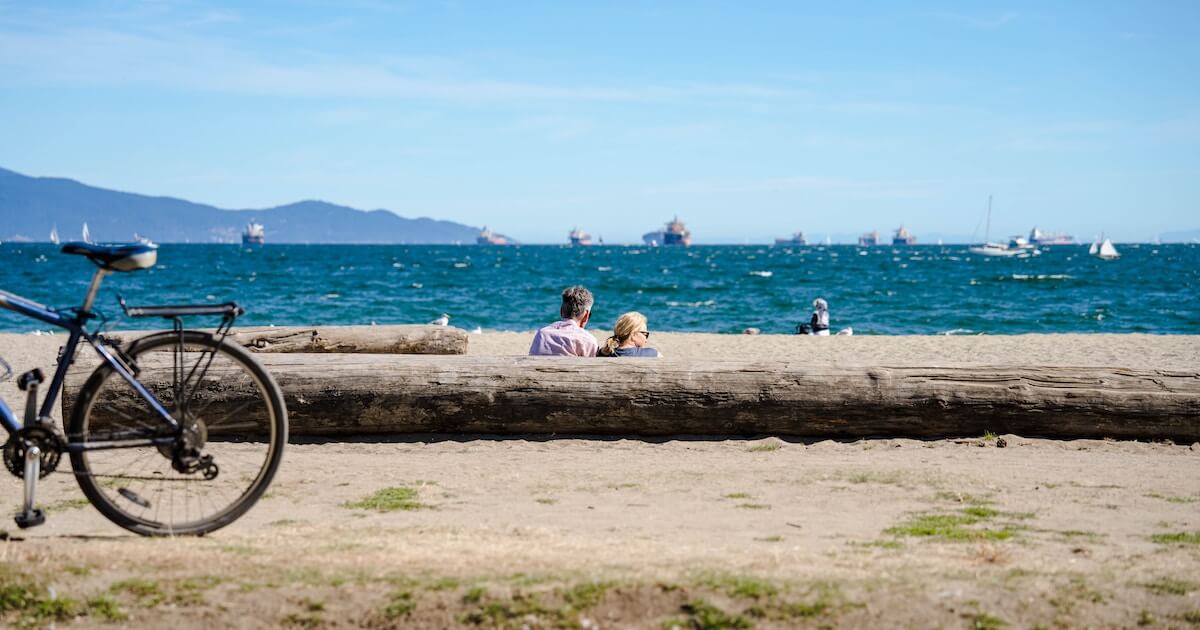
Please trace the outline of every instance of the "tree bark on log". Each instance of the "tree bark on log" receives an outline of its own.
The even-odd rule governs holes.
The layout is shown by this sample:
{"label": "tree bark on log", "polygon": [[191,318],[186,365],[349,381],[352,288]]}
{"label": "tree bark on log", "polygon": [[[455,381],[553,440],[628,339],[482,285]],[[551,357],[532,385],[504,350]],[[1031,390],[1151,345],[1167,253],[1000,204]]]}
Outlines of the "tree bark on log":
{"label": "tree bark on log", "polygon": [[[262,353],[349,353],[380,354],[465,354],[469,335],[462,329],[447,326],[425,325],[382,325],[378,326],[324,326],[300,327],[235,328],[228,341],[239,344],[253,352]],[[148,333],[127,332],[111,335],[127,343]]]}
{"label": "tree bark on log", "polygon": [[[768,434],[814,438],[884,436],[923,438],[983,435],[986,431],[1061,438],[1200,439],[1200,373],[1193,371],[1147,370],[1089,367],[840,367],[769,361],[704,361],[453,356],[443,357],[280,354],[258,357],[285,391],[293,435],[316,435],[379,433],[491,433],[502,434],[745,435]],[[83,373],[68,380],[64,408],[87,376]]]}

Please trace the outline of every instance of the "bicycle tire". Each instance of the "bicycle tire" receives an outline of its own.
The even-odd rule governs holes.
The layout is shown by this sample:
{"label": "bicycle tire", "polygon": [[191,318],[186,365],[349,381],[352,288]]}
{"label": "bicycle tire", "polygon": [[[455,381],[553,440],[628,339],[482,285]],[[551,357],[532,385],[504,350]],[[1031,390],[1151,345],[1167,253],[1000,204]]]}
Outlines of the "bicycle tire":
{"label": "bicycle tire", "polygon": [[[287,410],[281,390],[267,371],[242,347],[221,341],[206,332],[184,331],[158,333],[141,338],[129,346],[123,357],[136,370],[137,378],[178,421],[187,422],[203,437],[198,454],[211,455],[218,474],[207,480],[203,472],[179,472],[173,465],[173,452],[181,443],[178,436],[172,445],[72,452],[70,458],[77,482],[88,500],[106,517],[119,526],[142,535],[203,535],[235,522],[261,498],[279,468],[288,434]],[[139,431],[147,436],[168,426],[107,362],[94,371],[80,391],[68,428],[68,442],[102,442],[119,432]]]}

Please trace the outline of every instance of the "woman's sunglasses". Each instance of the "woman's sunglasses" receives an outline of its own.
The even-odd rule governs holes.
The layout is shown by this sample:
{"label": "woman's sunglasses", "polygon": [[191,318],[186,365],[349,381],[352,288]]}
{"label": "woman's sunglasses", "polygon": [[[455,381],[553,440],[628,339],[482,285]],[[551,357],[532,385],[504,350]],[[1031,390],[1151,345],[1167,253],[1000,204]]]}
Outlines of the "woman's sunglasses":
{"label": "woman's sunglasses", "polygon": [[638,331],[642,333],[644,336],[644,337],[648,339],[650,335],[650,332],[646,331]]}

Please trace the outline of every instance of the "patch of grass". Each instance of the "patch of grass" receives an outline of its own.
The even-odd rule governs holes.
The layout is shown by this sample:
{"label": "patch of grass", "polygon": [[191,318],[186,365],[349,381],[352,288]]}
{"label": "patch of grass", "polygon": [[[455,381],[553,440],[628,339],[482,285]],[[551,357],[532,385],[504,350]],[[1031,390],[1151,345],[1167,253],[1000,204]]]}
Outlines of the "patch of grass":
{"label": "patch of grass", "polygon": [[197,576],[183,579],[173,584],[173,591],[170,597],[170,601],[178,605],[198,605],[204,602],[203,593],[223,582],[223,578],[216,576]]}
{"label": "patch of grass", "polygon": [[760,542],[766,542],[771,543],[782,542],[784,539],[784,537],[780,535],[767,536],[769,537],[756,538],[753,540]]}
{"label": "patch of grass", "polygon": [[426,589],[433,591],[440,591],[457,589],[461,584],[460,579],[447,577],[448,578],[440,578],[424,585]]}
{"label": "patch of grass", "polygon": [[1142,609],[1139,614],[1136,622],[1139,627],[1154,625],[1157,620],[1153,613],[1148,610]]}
{"label": "patch of grass", "polygon": [[1074,577],[1065,585],[1057,587],[1055,596],[1049,599],[1049,603],[1063,614],[1071,614],[1076,603],[1080,601],[1096,604],[1102,603],[1106,600],[1103,594],[1090,588],[1082,577]]}
{"label": "patch of grass", "polygon": [[300,523],[300,521],[292,519],[281,519],[268,523],[269,526],[278,527],[296,525]]}
{"label": "patch of grass", "polygon": [[383,615],[389,619],[393,619],[405,616],[412,612],[417,607],[412,592],[405,590],[392,593],[386,606],[383,611]]}
{"label": "patch of grass", "polygon": [[417,490],[409,487],[388,487],[378,491],[369,497],[358,501],[342,503],[345,508],[373,510],[380,512],[388,512],[400,510],[415,510],[426,507],[417,500]]}
{"label": "patch of grass", "polygon": [[479,608],[462,614],[459,619],[461,622],[479,625],[489,622],[497,626],[505,626],[511,621],[529,616],[539,616],[551,614],[553,611],[544,606],[536,595],[517,593],[508,601],[496,601],[484,602]]}
{"label": "patch of grass", "polygon": [[61,500],[42,506],[42,509],[47,513],[63,512],[70,510],[79,509],[91,505],[89,500],[81,497]]}
{"label": "patch of grass", "polygon": [[85,612],[80,604],[74,599],[67,597],[58,597],[51,599],[38,599],[32,607],[26,609],[18,620],[17,626],[39,626],[48,621],[67,621]]}
{"label": "patch of grass", "polygon": [[1152,492],[1145,495],[1150,498],[1154,498],[1164,500],[1171,503],[1185,504],[1199,502],[1200,498],[1196,497],[1192,497],[1172,495],[1166,495],[1156,492]]}
{"label": "patch of grass", "polygon": [[990,614],[989,613],[977,613],[970,617],[970,622],[968,626],[971,630],[997,630],[1006,626],[1008,624],[1001,619]]}
{"label": "patch of grass", "polygon": [[477,586],[470,589],[462,597],[464,603],[472,604],[480,602],[487,593],[487,589],[482,586]]}
{"label": "patch of grass", "polygon": [[729,499],[748,499],[752,498],[752,494],[745,492],[735,492],[722,495],[722,498]]}
{"label": "patch of grass", "polygon": [[782,447],[782,443],[778,442],[764,442],[766,443],[757,444],[748,448],[747,452],[771,452],[780,450]]}
{"label": "patch of grass", "polygon": [[874,547],[886,549],[904,549],[904,544],[896,540],[878,540],[860,543],[862,547]]}
{"label": "patch of grass", "polygon": [[1186,611],[1178,616],[1180,619],[1194,625],[1200,625],[1200,610],[1192,610],[1190,611]]}
{"label": "patch of grass", "polygon": [[320,615],[315,613],[293,612],[283,617],[281,620],[282,625],[291,627],[310,628],[314,628],[323,625],[324,621]]}
{"label": "patch of grass", "polygon": [[710,576],[701,581],[701,584],[711,589],[720,591],[731,597],[737,597],[755,599],[771,598],[779,594],[780,590],[777,586],[767,581],[758,578],[742,576]]}
{"label": "patch of grass", "polygon": [[846,480],[854,484],[862,484],[875,482],[880,483],[896,483],[895,478],[885,478],[886,476],[878,473],[868,472],[852,473]]}
{"label": "patch of grass", "polygon": [[994,441],[999,437],[993,431],[987,430],[983,435],[981,439],[986,442],[990,442]]}
{"label": "patch of grass", "polygon": [[998,529],[973,529],[969,527],[993,518],[1000,513],[988,508],[975,506],[964,509],[960,514],[930,514],[918,515],[906,523],[889,528],[884,532],[897,536],[936,538],[953,541],[1006,540],[1012,537],[1014,530],[1007,525]]}
{"label": "patch of grass", "polygon": [[1185,595],[1190,592],[1200,590],[1200,584],[1186,580],[1167,577],[1161,577],[1154,581],[1142,584],[1144,587],[1157,594]]}
{"label": "patch of grass", "polygon": [[87,602],[87,614],[109,622],[127,621],[129,617],[120,607],[117,601],[109,595],[102,595],[92,599]]}
{"label": "patch of grass", "polygon": [[772,507],[768,504],[752,503],[742,503],[735,506],[739,508],[759,510],[762,509],[769,509]]}
{"label": "patch of grass", "polygon": [[0,613],[10,611],[23,610],[32,606],[40,599],[34,586],[21,583],[11,583],[6,580],[0,587]]}
{"label": "patch of grass", "polygon": [[1160,544],[1200,545],[1200,531],[1194,532],[1182,532],[1162,534],[1154,534],[1149,538],[1154,542]]}
{"label": "patch of grass", "polygon": [[611,483],[606,486],[609,488],[615,490],[632,489],[636,489],[640,487],[640,484],[633,482],[625,482],[621,483]]}
{"label": "patch of grass", "polygon": [[90,575],[92,571],[91,567],[84,565],[71,565],[64,567],[64,570],[72,575],[81,576],[81,577]]}
{"label": "patch of grass", "polygon": [[682,606],[682,610],[688,617],[693,627],[709,630],[738,629],[750,628],[752,624],[747,618],[741,615],[731,615],[712,604],[700,598],[696,598],[689,601]]}
{"label": "patch of grass", "polygon": [[1103,537],[1103,535],[1093,532],[1082,530],[1064,530],[1056,532],[1058,535],[1068,539],[1084,538],[1093,541]]}
{"label": "patch of grass", "polygon": [[164,601],[165,595],[157,581],[140,578],[131,578],[113,583],[108,590],[114,593],[126,593],[134,597],[139,605],[147,607],[153,607]]}
{"label": "patch of grass", "polygon": [[575,586],[563,593],[563,597],[569,606],[579,611],[586,610],[597,605],[607,592],[615,585],[610,582],[587,582]]}

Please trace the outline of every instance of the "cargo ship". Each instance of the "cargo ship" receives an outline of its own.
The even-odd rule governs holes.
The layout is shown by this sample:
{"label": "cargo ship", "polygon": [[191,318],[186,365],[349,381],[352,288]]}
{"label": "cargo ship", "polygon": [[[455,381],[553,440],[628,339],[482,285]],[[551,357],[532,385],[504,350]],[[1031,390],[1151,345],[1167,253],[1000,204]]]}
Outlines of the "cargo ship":
{"label": "cargo ship", "polygon": [[809,244],[803,231],[794,233],[790,238],[775,238],[775,245],[799,245],[801,246]]}
{"label": "cargo ship", "polygon": [[1077,243],[1073,236],[1063,233],[1053,233],[1043,232],[1035,226],[1031,231],[1028,238],[1028,242],[1033,245],[1038,246],[1076,245]]}
{"label": "cargo ship", "polygon": [[261,246],[265,244],[265,230],[263,225],[251,220],[242,232],[242,242],[243,246]]}
{"label": "cargo ship", "polygon": [[655,246],[687,246],[691,244],[690,233],[679,219],[676,216],[673,220],[665,225],[664,229],[647,233],[643,235],[643,240],[646,245]]}
{"label": "cargo ship", "polygon": [[571,245],[576,246],[592,245],[592,239],[590,235],[576,227],[569,234],[569,241]]}
{"label": "cargo ship", "polygon": [[893,245],[915,245],[917,242],[917,238],[902,225],[895,232],[892,242]]}
{"label": "cargo ship", "polygon": [[508,239],[502,235],[494,233],[485,226],[484,226],[477,238],[477,244],[482,245],[504,245],[508,244]]}
{"label": "cargo ship", "polygon": [[865,233],[858,238],[858,245],[866,247],[873,246],[878,246],[880,243],[880,234],[877,229],[869,233]]}

